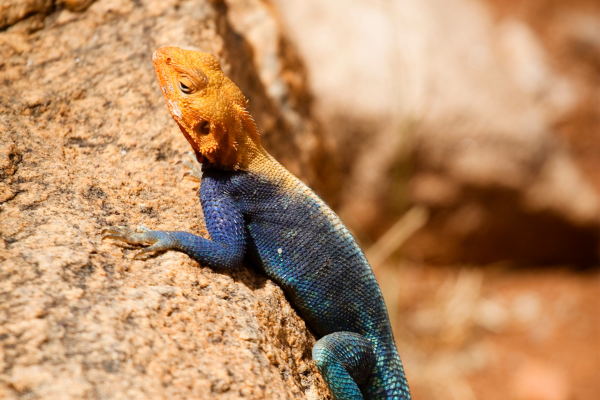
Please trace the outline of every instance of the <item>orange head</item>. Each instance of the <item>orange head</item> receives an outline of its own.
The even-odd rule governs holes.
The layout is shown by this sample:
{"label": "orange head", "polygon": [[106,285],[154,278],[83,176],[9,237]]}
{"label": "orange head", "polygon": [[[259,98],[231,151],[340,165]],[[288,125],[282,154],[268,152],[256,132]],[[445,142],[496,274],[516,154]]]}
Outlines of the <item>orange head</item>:
{"label": "orange head", "polygon": [[247,109],[247,101],[239,89],[222,71],[218,60],[211,54],[202,52],[182,49],[174,47],[164,47],[157,50],[153,56],[154,67],[163,93],[167,102],[170,113],[193,148],[200,162],[207,162],[215,167],[225,169],[243,169],[248,160],[247,146],[260,147],[259,135],[255,124]]}

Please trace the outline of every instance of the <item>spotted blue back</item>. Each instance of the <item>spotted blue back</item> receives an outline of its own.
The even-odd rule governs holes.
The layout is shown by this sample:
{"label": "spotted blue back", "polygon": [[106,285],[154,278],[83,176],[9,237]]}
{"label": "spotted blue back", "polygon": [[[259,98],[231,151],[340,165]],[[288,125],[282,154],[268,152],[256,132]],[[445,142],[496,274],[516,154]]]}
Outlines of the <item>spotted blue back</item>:
{"label": "spotted blue back", "polygon": [[[246,244],[246,257],[283,288],[288,298],[315,333],[320,336],[342,331],[357,333],[371,341],[375,354],[375,364],[372,372],[360,389],[366,399],[411,399],[401,362],[397,352],[383,298],[368,262],[352,235],[328,206],[305,185],[282,168],[276,173],[237,172],[214,170],[204,171],[200,194],[208,230],[214,240],[213,234],[229,236],[228,240],[235,248],[238,242],[231,235],[241,237]],[[243,226],[222,226],[225,221],[243,221]]]}

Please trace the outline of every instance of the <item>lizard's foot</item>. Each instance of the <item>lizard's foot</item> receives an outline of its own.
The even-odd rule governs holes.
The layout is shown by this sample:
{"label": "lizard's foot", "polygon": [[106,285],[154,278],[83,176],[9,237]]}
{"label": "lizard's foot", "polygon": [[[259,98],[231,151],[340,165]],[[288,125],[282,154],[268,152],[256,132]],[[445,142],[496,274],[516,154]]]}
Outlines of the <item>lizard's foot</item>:
{"label": "lizard's foot", "polygon": [[168,232],[162,231],[155,231],[140,225],[137,229],[138,233],[124,226],[109,227],[102,230],[102,239],[108,238],[124,242],[133,245],[138,245],[147,246],[140,250],[133,258],[137,258],[147,253],[151,252],[169,250],[175,248],[175,242],[170,236]]}
{"label": "lizard's foot", "polygon": [[183,154],[190,160],[183,159],[177,162],[178,164],[181,163],[191,170],[190,171],[186,171],[183,176],[185,177],[188,176],[194,180],[200,181],[202,177],[202,164],[198,162],[194,153],[190,151]]}

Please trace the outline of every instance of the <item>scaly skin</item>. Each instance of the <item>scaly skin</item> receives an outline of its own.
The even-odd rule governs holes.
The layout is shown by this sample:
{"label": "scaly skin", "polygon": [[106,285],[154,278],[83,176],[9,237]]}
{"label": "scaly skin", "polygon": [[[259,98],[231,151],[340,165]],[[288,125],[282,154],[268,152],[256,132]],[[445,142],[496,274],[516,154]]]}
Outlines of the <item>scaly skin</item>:
{"label": "scaly skin", "polygon": [[246,258],[282,287],[289,299],[315,333],[320,337],[313,350],[313,358],[335,399],[411,399],[382,296],[369,264],[353,237],[337,216],[317,195],[270,156],[261,146],[258,131],[246,108],[247,102],[238,87],[224,75],[216,58],[210,54],[176,48],[162,48],[155,52],[153,59],[159,82],[171,114],[190,143],[202,168],[194,168],[193,175],[201,179],[200,199],[211,240],[183,232],[154,231],[143,227],[138,233],[121,226],[105,229],[105,236],[133,244],[148,245],[142,252],[171,249],[184,252],[202,264],[218,270],[238,268]]}

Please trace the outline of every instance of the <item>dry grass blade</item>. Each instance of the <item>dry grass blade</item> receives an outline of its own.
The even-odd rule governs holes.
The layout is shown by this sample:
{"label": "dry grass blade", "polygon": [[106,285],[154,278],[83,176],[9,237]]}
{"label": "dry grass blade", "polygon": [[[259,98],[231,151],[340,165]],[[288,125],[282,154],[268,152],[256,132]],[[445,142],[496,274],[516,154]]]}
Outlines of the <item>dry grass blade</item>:
{"label": "dry grass blade", "polygon": [[422,206],[414,206],[395,224],[372,246],[366,252],[366,256],[374,270],[383,264],[389,256],[402,246],[413,234],[427,223],[429,216],[427,208]]}

